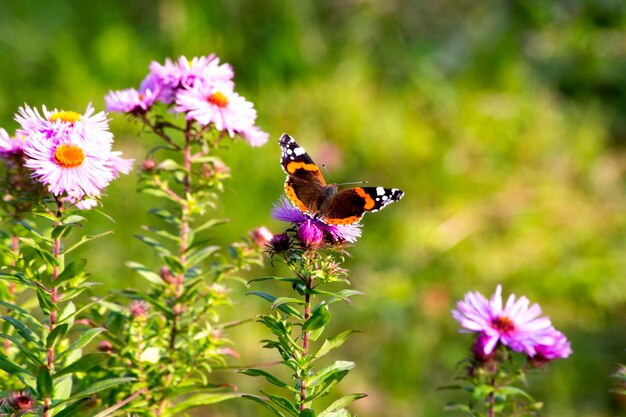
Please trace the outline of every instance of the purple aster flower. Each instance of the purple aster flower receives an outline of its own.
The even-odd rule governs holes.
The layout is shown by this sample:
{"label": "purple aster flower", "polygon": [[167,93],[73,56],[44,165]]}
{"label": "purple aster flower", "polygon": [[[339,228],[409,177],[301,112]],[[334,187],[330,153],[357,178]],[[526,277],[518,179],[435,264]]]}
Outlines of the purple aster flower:
{"label": "purple aster flower", "polygon": [[[207,57],[203,56],[199,57],[194,57],[190,62],[186,57],[182,56],[175,62],[168,58],[163,65],[155,61],[152,62],[149,67],[151,74],[161,82],[165,88],[173,91],[179,88],[188,89],[200,84],[212,85],[216,83],[229,85],[231,89],[235,86],[232,80],[234,74],[231,66],[227,64],[220,64],[220,60],[213,53]],[[163,94],[161,99],[168,104],[173,103],[173,95]]]}
{"label": "purple aster flower", "polygon": [[310,218],[300,224],[298,230],[298,239],[305,245],[310,247],[314,247],[319,246],[322,242],[324,238],[324,232],[323,223]]}
{"label": "purple aster flower", "polygon": [[551,340],[550,342],[544,341],[542,343],[535,346],[536,354],[534,358],[539,360],[550,361],[559,358],[566,358],[571,355],[572,351],[570,344],[565,335],[557,330],[553,329],[550,333]]}
{"label": "purple aster flower", "polygon": [[269,135],[268,133],[261,131],[258,127],[254,126],[250,126],[245,128],[239,132],[243,137],[250,145],[254,147],[258,147],[264,145],[268,141]]}
{"label": "purple aster flower", "polygon": [[147,88],[143,93],[133,88],[130,89],[115,91],[110,91],[105,97],[106,109],[111,112],[132,113],[142,113],[147,111],[159,97],[158,93]]}
{"label": "purple aster flower", "polygon": [[361,234],[361,225],[357,223],[345,225],[330,225],[317,218],[309,216],[298,209],[286,198],[281,198],[278,203],[274,205],[272,212],[272,217],[277,220],[294,224],[298,229],[298,236],[301,241],[307,245],[311,242],[317,241],[321,230],[322,238],[326,237],[335,242],[355,242]]}
{"label": "purple aster flower", "polygon": [[498,285],[493,296],[488,301],[484,296],[477,292],[466,294],[464,300],[457,303],[457,310],[452,310],[452,316],[466,329],[460,331],[478,332],[489,338],[484,340],[483,351],[484,355],[489,355],[499,342],[517,352],[524,352],[531,356],[536,355],[536,345],[549,344],[553,340],[551,336],[553,329],[549,319],[545,317],[539,317],[541,310],[537,303],[529,307],[529,300],[523,296],[516,300],[515,294],[510,295],[504,308],[501,295],[501,285]]}
{"label": "purple aster flower", "polygon": [[8,133],[4,129],[0,128],[0,157],[7,158],[13,156],[21,155],[24,144],[24,137],[20,136],[10,137]]}
{"label": "purple aster flower", "polygon": [[256,118],[256,113],[252,104],[236,93],[226,84],[196,84],[192,89],[179,91],[177,94],[175,111],[185,113],[188,120],[194,120],[203,125],[213,124],[218,131],[226,130],[232,138],[236,133],[243,131],[253,125]]}

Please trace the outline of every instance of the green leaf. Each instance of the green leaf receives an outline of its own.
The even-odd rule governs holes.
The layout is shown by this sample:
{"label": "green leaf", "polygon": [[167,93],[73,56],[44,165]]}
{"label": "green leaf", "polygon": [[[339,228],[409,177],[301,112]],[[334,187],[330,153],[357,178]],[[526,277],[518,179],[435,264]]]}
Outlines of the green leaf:
{"label": "green leaf", "polygon": [[132,269],[144,278],[149,282],[164,287],[165,283],[161,277],[157,274],[152,271],[147,267],[141,264],[129,261],[124,264],[128,267]]}
{"label": "green leaf", "polygon": [[322,369],[309,378],[307,382],[307,386],[312,387],[317,385],[330,376],[348,371],[355,366],[353,362],[347,361],[337,361],[332,364]]}
{"label": "green leaf", "polygon": [[192,267],[200,263],[210,256],[217,252],[221,249],[220,246],[207,246],[196,250],[192,251],[187,255],[186,262],[187,267]]}
{"label": "green leaf", "polygon": [[[23,355],[27,358],[34,364],[38,366],[44,362],[34,354],[33,354],[32,350],[25,346],[15,337],[6,334],[0,333],[0,338],[6,339],[10,341],[20,350]],[[38,352],[41,353],[43,352]]]}
{"label": "green leaf", "polygon": [[12,361],[9,357],[0,352],[0,369],[4,371],[10,375],[20,374],[24,374],[31,375],[28,371]]}
{"label": "green leaf", "polygon": [[84,398],[82,398],[68,406],[62,410],[55,414],[55,417],[71,417],[82,416],[78,412],[84,407],[89,400]]}
{"label": "green leaf", "polygon": [[327,308],[322,306],[314,311],[310,318],[305,322],[302,328],[303,331],[311,331],[319,329],[325,326],[331,318],[331,313],[327,309]]}
{"label": "green leaf", "polygon": [[175,415],[190,408],[213,404],[232,399],[241,397],[241,394],[231,393],[201,393],[192,396],[178,403],[173,407],[168,410],[170,414]]}
{"label": "green leaf", "polygon": [[77,349],[79,349],[85,346],[94,338],[100,333],[107,330],[103,328],[91,328],[84,331],[77,340],[73,343],[64,351],[60,353],[57,357],[59,359]]}
{"label": "green leaf", "polygon": [[174,274],[183,273],[185,272],[185,268],[184,266],[177,257],[167,255],[163,255],[163,259],[167,265]]}
{"label": "green leaf", "polygon": [[82,258],[74,261],[65,267],[54,283],[56,287],[57,286],[66,281],[76,277],[84,272],[85,267],[87,263],[87,258]]}
{"label": "green leaf", "polygon": [[359,332],[358,330],[347,330],[334,337],[325,340],[323,344],[314,356],[314,358],[319,358],[325,355],[330,351],[339,347],[344,344],[344,342],[348,339],[351,334]]}
{"label": "green leaf", "polygon": [[260,397],[248,394],[244,394],[240,396],[242,397],[240,398],[251,400],[259,404],[260,404],[268,410],[272,412],[276,417],[284,417],[284,415],[271,404],[270,404],[266,401]]}
{"label": "green leaf", "polygon": [[271,306],[272,309],[274,309],[281,305],[291,303],[303,305],[307,303],[303,300],[294,298],[286,297],[279,297],[274,300],[274,301]]}
{"label": "green leaf", "polygon": [[86,220],[86,218],[82,216],[78,215],[71,215],[62,219],[62,225],[71,225],[82,222],[82,221]]}
{"label": "green leaf", "polygon": [[48,239],[44,238],[43,234],[40,232],[35,228],[31,226],[27,223],[23,221],[19,220],[13,220],[10,222],[17,224],[21,226],[30,232],[34,235],[40,238]]}
{"label": "green leaf", "polygon": [[1,317],[10,324],[26,341],[34,343],[42,347],[39,337],[29,328],[25,324],[18,320],[12,317],[6,316]]}
{"label": "green leaf", "polygon": [[86,235],[82,236],[80,240],[73,245],[66,249],[65,249],[63,253],[65,254],[69,253],[82,245],[87,242],[104,236],[109,235],[113,233],[112,231],[108,231],[106,232],[94,235]]}
{"label": "green leaf", "polygon": [[162,243],[155,239],[150,237],[139,235],[134,235],[134,237],[156,250],[158,253],[171,256],[171,253],[169,249]]}
{"label": "green leaf", "polygon": [[76,373],[77,372],[85,372],[110,358],[110,355],[103,353],[91,353],[83,356],[79,359],[60,370],[51,376],[55,379],[63,375]]}
{"label": "green leaf", "polygon": [[[288,315],[296,317],[303,320],[302,314],[292,306],[282,304],[276,307],[284,313]],[[276,297],[266,293],[258,292],[250,292],[245,295],[255,295],[268,301],[272,304],[276,299]]]}
{"label": "green leaf", "polygon": [[367,397],[367,395],[363,393],[355,393],[342,397],[334,402],[322,412],[317,417],[327,417],[329,413],[341,410],[353,402],[363,398]]}
{"label": "green leaf", "polygon": [[258,369],[245,369],[238,372],[251,376],[260,376],[265,378],[269,382],[274,385],[279,387],[288,389],[298,393],[294,388],[290,386],[278,378],[272,375],[265,371]]}
{"label": "green leaf", "polygon": [[15,312],[21,316],[24,319],[29,322],[30,325],[39,329],[43,329],[45,327],[37,319],[28,312],[20,307],[16,305],[0,300],[0,305],[1,305]]}
{"label": "green leaf", "polygon": [[299,417],[314,417],[316,416],[315,411],[309,408],[306,408],[300,412]]}
{"label": "green leaf", "polygon": [[39,303],[40,308],[46,313],[48,313],[51,311],[56,311],[58,307],[55,303],[52,303],[51,294],[46,291],[40,287],[36,287],[37,298]]}
{"label": "green leaf", "polygon": [[301,279],[297,278],[288,277],[270,276],[266,276],[264,277],[258,278],[250,280],[246,283],[250,284],[252,283],[266,281],[271,280],[281,282],[288,282],[294,284],[304,283]]}
{"label": "green leaf", "polygon": [[512,386],[505,386],[497,389],[497,394],[503,395],[502,394],[509,396],[507,395],[519,396],[523,397],[532,402],[534,401],[534,400],[530,394],[519,388]]}
{"label": "green leaf", "polygon": [[273,395],[263,391],[259,391],[268,397],[272,402],[285,410],[294,416],[299,417],[299,411],[294,404],[293,405],[290,401],[283,397],[275,395]]}
{"label": "green leaf", "polygon": [[198,233],[206,229],[208,229],[214,227],[214,226],[224,224],[229,222],[229,220],[227,219],[211,219],[200,225],[195,227],[193,227],[194,233]]}
{"label": "green leaf", "polygon": [[124,377],[122,378],[115,378],[99,381],[83,390],[79,392],[72,395],[72,399],[77,399],[90,396],[96,393],[113,387],[124,383],[136,381],[135,378]]}
{"label": "green leaf", "polygon": [[181,221],[177,216],[173,215],[170,211],[163,209],[151,209],[153,210],[149,210],[149,213],[154,215],[158,217],[165,222],[176,226],[180,226],[181,222]]}
{"label": "green leaf", "polygon": [[55,346],[58,340],[63,339],[67,334],[68,328],[68,324],[62,324],[56,326],[52,332],[50,332],[46,339],[46,348],[49,349]]}
{"label": "green leaf", "polygon": [[37,375],[37,390],[40,397],[54,397],[54,389],[51,376],[48,368],[44,365],[39,367]]}
{"label": "green leaf", "polygon": [[175,235],[165,230],[159,228],[143,225],[145,226],[142,226],[143,229],[151,232],[158,236],[165,238],[172,241],[176,243],[180,243],[182,241],[181,240],[180,236]]}

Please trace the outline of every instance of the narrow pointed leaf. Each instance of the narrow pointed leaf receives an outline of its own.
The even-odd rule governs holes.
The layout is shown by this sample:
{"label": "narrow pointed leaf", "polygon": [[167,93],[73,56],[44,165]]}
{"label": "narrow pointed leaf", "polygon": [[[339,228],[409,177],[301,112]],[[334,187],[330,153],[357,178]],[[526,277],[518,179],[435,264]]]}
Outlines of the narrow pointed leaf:
{"label": "narrow pointed leaf", "polygon": [[101,328],[90,328],[80,335],[78,339],[73,343],[64,351],[59,354],[58,357],[60,359],[66,355],[77,349],[80,349],[85,346],[94,338],[100,333],[107,329]]}
{"label": "narrow pointed leaf", "polygon": [[318,351],[314,356],[315,358],[319,358],[325,355],[330,351],[339,347],[354,333],[359,332],[358,330],[347,330],[334,337],[325,340],[323,344]]}
{"label": "narrow pointed leaf", "polygon": [[54,283],[55,286],[59,286],[62,283],[66,281],[76,277],[84,272],[85,267],[87,263],[87,259],[83,258],[74,261],[65,267]]}
{"label": "narrow pointed leaf", "polygon": [[123,377],[125,378],[115,378],[99,381],[87,388],[71,396],[75,399],[89,396],[93,394],[113,387],[121,384],[136,381],[136,378]]}
{"label": "narrow pointed leaf", "polygon": [[213,404],[232,399],[241,397],[241,394],[233,393],[200,393],[192,396],[178,403],[173,407],[168,410],[172,415],[175,415],[186,410],[190,408]]}
{"label": "narrow pointed leaf", "polygon": [[284,415],[271,404],[259,397],[253,395],[245,394],[240,397],[242,398],[251,400],[261,405],[274,414],[274,416],[279,417],[284,417]]}
{"label": "narrow pointed leaf", "polygon": [[37,390],[40,397],[54,397],[54,390],[51,376],[48,368],[44,365],[39,367],[37,375]]}
{"label": "narrow pointed leaf", "polygon": [[65,249],[63,253],[66,254],[72,251],[81,246],[85,243],[92,240],[108,235],[113,233],[112,231],[108,231],[106,232],[94,235],[86,235],[82,236],[80,240],[73,245],[66,249]]}
{"label": "narrow pointed leaf", "polygon": [[363,398],[367,397],[367,394],[361,393],[355,393],[342,397],[334,402],[322,412],[317,417],[327,417],[329,413],[341,410],[353,402]]}
{"label": "narrow pointed leaf", "polygon": [[134,262],[130,261],[125,263],[126,266],[132,269],[140,275],[149,282],[157,285],[164,286],[165,284],[164,280],[157,274],[152,271],[147,267],[141,264]]}
{"label": "narrow pointed leaf", "polygon": [[85,372],[110,358],[110,354],[100,353],[91,353],[83,356],[75,362],[61,369],[52,376],[55,379],[63,375],[70,374],[78,372]]}

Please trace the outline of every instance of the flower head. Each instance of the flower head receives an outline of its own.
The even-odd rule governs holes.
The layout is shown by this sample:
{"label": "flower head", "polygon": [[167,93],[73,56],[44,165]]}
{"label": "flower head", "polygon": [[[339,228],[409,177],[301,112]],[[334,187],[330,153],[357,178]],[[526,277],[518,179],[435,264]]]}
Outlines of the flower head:
{"label": "flower head", "polygon": [[231,65],[225,64],[220,64],[220,60],[213,54],[207,56],[195,57],[190,61],[186,57],[182,56],[175,62],[168,58],[163,65],[155,61],[152,62],[149,67],[152,75],[157,78],[166,86],[172,89],[183,88],[191,88],[198,84],[205,84],[210,85],[216,83],[225,83],[233,87],[232,79],[234,75]]}
{"label": "flower head", "polygon": [[111,112],[134,113],[142,113],[147,111],[159,97],[157,92],[147,89],[142,92],[132,88],[130,89],[115,91],[110,91],[105,97],[106,109]]}
{"label": "flower head", "polygon": [[541,310],[537,303],[530,306],[529,300],[523,296],[516,300],[515,294],[510,295],[504,307],[501,295],[501,288],[499,284],[493,296],[488,300],[481,294],[477,292],[466,294],[465,298],[457,303],[457,310],[452,310],[452,316],[466,329],[461,331],[477,332],[484,335],[483,344],[483,354],[488,355],[493,351],[498,343],[508,346],[516,352],[524,352],[531,356],[537,354],[536,345],[551,344],[553,339],[553,328],[550,321],[547,317],[539,317]]}
{"label": "flower head", "polygon": [[24,137],[20,135],[18,136],[10,137],[8,133],[4,129],[0,128],[0,157],[4,158],[8,158],[14,156],[18,156],[22,154],[22,149],[24,145]]}
{"label": "flower head", "polygon": [[12,411],[20,413],[17,415],[24,415],[28,411],[33,410],[35,406],[35,401],[31,395],[26,392],[14,391],[9,396],[4,399],[6,403]]}
{"label": "flower head", "polygon": [[134,300],[129,304],[128,309],[130,313],[134,318],[141,319],[146,318],[150,308],[149,304],[142,300]]}
{"label": "flower head", "polygon": [[294,224],[298,230],[298,236],[301,242],[308,246],[320,244],[325,239],[338,243],[347,242],[355,242],[361,234],[361,226],[359,223],[344,225],[330,225],[317,218],[307,215],[294,206],[287,198],[282,198],[274,207],[272,211],[272,217],[277,220]]}
{"label": "flower head", "polygon": [[549,361],[560,358],[566,358],[571,355],[572,351],[570,343],[564,334],[557,330],[553,329],[550,333],[551,340],[545,340],[541,343],[535,346],[536,354],[535,358],[545,361]]}
{"label": "flower head", "polygon": [[129,173],[132,160],[121,159],[121,153],[112,151],[113,136],[108,130],[108,122],[104,111],[94,115],[94,109],[89,105],[83,115],[72,111],[49,111],[44,107],[41,115],[38,110],[26,105],[20,109],[16,117],[22,128],[18,133],[26,138],[23,145],[25,159],[24,166],[32,170],[32,177],[48,187],[49,191],[56,196],[65,196],[77,202],[85,197],[92,198],[99,196],[101,192],[120,172]]}
{"label": "flower head", "polygon": [[190,89],[178,91],[175,111],[185,113],[187,120],[194,120],[203,125],[213,124],[218,131],[227,131],[230,136],[234,137],[235,133],[240,133],[250,129],[253,125],[256,118],[256,113],[252,104],[233,91],[230,85],[222,83],[209,84],[197,83]]}

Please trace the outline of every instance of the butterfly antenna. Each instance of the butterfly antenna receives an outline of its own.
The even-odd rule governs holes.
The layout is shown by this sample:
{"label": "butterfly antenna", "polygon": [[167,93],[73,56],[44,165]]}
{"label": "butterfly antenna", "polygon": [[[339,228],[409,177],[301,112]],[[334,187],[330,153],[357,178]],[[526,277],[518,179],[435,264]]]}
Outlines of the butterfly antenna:
{"label": "butterfly antenna", "polygon": [[328,175],[329,173],[327,168],[325,164],[323,162],[321,165],[325,173],[326,174]]}
{"label": "butterfly antenna", "polygon": [[366,181],[358,181],[356,182],[349,182],[335,184],[338,186],[351,185],[363,185],[369,183]]}

